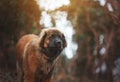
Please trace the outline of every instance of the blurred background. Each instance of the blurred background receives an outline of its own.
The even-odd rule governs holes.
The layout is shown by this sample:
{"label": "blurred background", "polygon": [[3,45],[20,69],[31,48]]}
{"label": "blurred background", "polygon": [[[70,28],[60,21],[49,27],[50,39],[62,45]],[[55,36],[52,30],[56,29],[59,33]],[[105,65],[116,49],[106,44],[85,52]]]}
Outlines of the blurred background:
{"label": "blurred background", "polygon": [[10,0],[1,0],[0,3],[0,82],[17,82],[16,64],[15,51],[15,46],[20,37],[26,34],[32,33],[36,34],[40,34],[41,29],[46,28],[55,27],[59,29],[63,32],[64,32],[68,45],[62,53],[56,65],[53,76],[53,82],[120,82],[120,0],[63,0]]}

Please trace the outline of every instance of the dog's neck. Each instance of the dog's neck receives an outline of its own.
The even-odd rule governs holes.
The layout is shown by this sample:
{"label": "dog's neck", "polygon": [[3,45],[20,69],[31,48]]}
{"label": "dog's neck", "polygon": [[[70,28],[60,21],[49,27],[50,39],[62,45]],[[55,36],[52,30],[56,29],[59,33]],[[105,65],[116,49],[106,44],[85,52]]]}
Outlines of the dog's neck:
{"label": "dog's neck", "polygon": [[[49,51],[44,48],[39,48],[42,53],[44,53],[44,55],[45,55],[47,60],[51,62],[55,60],[59,54],[60,53],[55,54],[48,52]],[[56,56],[51,57],[48,55],[54,55]]]}
{"label": "dog's neck", "polygon": [[[53,67],[55,65],[56,61],[58,59],[58,57],[52,58],[47,56],[47,55],[45,55],[46,54],[45,51],[43,51],[43,49],[40,49],[41,50],[36,53],[36,56],[37,56],[38,60],[40,60],[40,63],[42,63],[41,65],[43,65],[43,66],[41,66],[42,68],[40,68],[44,72],[44,74],[48,74]],[[40,53],[39,52],[40,52]],[[41,52],[42,52],[42,53]],[[41,53],[41,54],[40,54]]]}

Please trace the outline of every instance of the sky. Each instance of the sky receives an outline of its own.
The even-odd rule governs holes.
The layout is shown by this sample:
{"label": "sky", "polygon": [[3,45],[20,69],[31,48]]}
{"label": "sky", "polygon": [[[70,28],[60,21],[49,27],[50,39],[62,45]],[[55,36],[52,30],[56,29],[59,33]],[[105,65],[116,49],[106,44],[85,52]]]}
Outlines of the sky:
{"label": "sky", "polygon": [[104,6],[106,2],[106,0],[98,0],[102,6]]}
{"label": "sky", "polygon": [[69,5],[70,3],[70,1],[68,0],[37,0],[39,5],[40,5],[40,7],[45,9],[46,10],[53,10],[60,7],[64,5]]}

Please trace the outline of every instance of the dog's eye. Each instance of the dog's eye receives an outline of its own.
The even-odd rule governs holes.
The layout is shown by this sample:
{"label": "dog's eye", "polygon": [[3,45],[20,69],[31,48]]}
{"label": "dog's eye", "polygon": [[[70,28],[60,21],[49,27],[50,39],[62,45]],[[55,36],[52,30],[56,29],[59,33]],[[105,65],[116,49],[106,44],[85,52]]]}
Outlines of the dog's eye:
{"label": "dog's eye", "polygon": [[54,38],[56,36],[54,35],[50,35],[49,38]]}
{"label": "dog's eye", "polygon": [[56,36],[55,35],[51,35],[52,38]]}

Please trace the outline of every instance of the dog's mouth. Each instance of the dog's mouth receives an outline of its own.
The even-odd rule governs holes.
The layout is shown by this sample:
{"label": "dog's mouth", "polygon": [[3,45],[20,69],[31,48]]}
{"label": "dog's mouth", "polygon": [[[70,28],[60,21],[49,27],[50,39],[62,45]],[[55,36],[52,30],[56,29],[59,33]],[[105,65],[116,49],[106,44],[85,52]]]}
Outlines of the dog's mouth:
{"label": "dog's mouth", "polygon": [[56,46],[49,47],[50,50],[62,50],[64,48],[60,45],[56,45]]}

